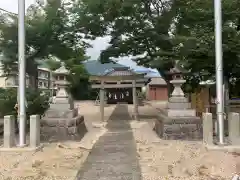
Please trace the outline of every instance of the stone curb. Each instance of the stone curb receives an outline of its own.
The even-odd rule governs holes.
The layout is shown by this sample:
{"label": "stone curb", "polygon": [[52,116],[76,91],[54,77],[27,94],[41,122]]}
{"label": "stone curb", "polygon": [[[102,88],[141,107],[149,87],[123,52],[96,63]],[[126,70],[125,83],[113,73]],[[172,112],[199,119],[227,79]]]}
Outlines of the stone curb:
{"label": "stone curb", "polygon": [[21,148],[23,147],[14,147],[8,148],[0,147],[0,152],[32,152],[30,151],[35,152],[41,151],[44,147],[44,146],[42,143],[40,146],[36,147],[28,147],[28,146]]}

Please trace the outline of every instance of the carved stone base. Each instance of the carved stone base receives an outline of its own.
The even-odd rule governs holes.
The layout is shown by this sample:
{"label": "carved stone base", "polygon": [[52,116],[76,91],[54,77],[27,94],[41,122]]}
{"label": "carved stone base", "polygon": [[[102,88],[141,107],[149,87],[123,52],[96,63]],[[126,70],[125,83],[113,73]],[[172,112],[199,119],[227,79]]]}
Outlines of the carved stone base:
{"label": "carved stone base", "polygon": [[175,118],[182,117],[195,117],[196,115],[196,110],[192,109],[184,109],[186,110],[180,109],[182,110],[176,109],[167,109],[167,115],[170,117],[177,117]]}
{"label": "carved stone base", "polygon": [[58,109],[60,110],[52,109],[50,108],[45,114],[45,118],[72,118],[77,116],[78,115],[78,111],[77,108],[70,110],[71,109],[65,110]]}
{"label": "carved stone base", "polygon": [[177,102],[179,103],[169,102],[168,104],[168,108],[171,109],[190,109],[191,107],[191,103],[179,102],[181,103]]}
{"label": "carved stone base", "polygon": [[187,98],[183,96],[173,96],[169,98],[168,106],[168,109],[166,109],[166,115],[169,117],[195,117],[196,115],[196,111],[195,109],[191,109],[191,103],[189,103]]}
{"label": "carved stone base", "polygon": [[41,121],[41,137],[43,140],[52,141],[74,140],[80,140],[86,132],[87,130],[84,121],[84,117],[82,116],[76,116],[78,117],[70,118],[43,118]]}
{"label": "carved stone base", "polygon": [[170,139],[175,140],[179,139],[190,140],[195,140],[201,138],[202,138],[202,120],[198,117],[182,117],[174,118],[168,117],[162,114],[159,114],[157,120],[156,120],[154,129],[159,136],[164,139]]}

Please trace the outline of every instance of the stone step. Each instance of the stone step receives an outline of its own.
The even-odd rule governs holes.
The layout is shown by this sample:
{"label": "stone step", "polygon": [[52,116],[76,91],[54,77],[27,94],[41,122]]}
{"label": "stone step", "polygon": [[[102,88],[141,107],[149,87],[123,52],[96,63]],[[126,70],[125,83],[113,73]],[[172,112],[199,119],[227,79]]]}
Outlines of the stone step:
{"label": "stone step", "polygon": [[192,109],[187,109],[183,110],[177,109],[168,109],[167,112],[167,116],[172,117],[195,117],[196,115],[196,110]]}
{"label": "stone step", "polygon": [[169,102],[168,104],[168,108],[171,109],[190,109],[191,107],[191,103],[179,102],[181,103],[177,102],[179,103],[174,102],[176,103],[172,102]]}
{"label": "stone step", "polygon": [[171,97],[169,98],[169,102],[176,103],[188,103],[189,102],[187,98],[183,97],[179,97],[175,96],[176,97]]}

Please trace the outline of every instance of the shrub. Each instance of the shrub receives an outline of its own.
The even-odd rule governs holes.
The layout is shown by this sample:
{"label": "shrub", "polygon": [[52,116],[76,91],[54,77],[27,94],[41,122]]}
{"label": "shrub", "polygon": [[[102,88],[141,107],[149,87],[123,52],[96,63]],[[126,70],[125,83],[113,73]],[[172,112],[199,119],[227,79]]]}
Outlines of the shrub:
{"label": "shrub", "polygon": [[[49,107],[49,97],[46,95],[41,95],[41,92],[39,91],[33,90],[31,89],[27,89],[26,92],[26,99],[27,103],[26,114],[28,119],[29,117],[29,116],[34,114],[43,115],[45,112]],[[16,88],[13,88],[9,89],[1,89],[0,92],[0,117],[2,117],[6,115],[12,115],[17,116],[17,112],[15,108],[14,108],[17,101],[17,90]]]}
{"label": "shrub", "polygon": [[4,90],[6,89],[1,89],[0,92],[0,116],[1,118],[6,115],[12,115],[17,116],[17,113],[15,109],[14,108],[15,105],[17,101],[17,91],[14,89],[10,89]]}
{"label": "shrub", "polygon": [[39,91],[28,89],[27,91],[27,95],[26,97],[28,105],[27,108],[27,112],[26,112],[28,116],[35,114],[42,116],[49,107],[49,96],[47,94],[43,94]]}

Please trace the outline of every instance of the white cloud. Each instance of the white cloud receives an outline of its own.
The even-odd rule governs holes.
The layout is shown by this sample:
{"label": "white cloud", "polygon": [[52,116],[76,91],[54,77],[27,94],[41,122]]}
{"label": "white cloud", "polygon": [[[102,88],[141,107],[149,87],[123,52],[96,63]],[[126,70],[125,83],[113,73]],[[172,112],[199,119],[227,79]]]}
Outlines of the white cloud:
{"label": "white cloud", "polygon": [[105,50],[109,45],[110,37],[102,37],[104,38],[98,37],[100,38],[97,38],[93,41],[89,43],[91,44],[93,48],[91,48],[87,49],[87,55],[90,56],[91,56],[91,60],[97,60],[102,50]]}

